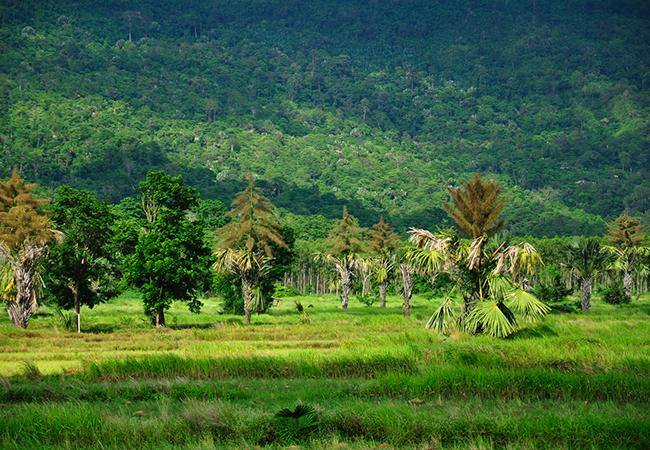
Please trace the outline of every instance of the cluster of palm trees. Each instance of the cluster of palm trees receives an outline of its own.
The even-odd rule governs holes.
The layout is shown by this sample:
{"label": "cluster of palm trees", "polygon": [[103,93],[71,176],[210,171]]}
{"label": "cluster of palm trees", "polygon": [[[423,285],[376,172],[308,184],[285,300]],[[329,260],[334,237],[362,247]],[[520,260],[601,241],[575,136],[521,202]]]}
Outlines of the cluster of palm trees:
{"label": "cluster of palm trees", "polygon": [[633,277],[635,273],[645,278],[649,275],[648,266],[642,260],[650,256],[650,248],[645,243],[645,237],[640,221],[626,213],[622,213],[609,227],[609,233],[607,237],[607,245],[603,245],[599,238],[584,238],[574,242],[566,248],[564,267],[570,276],[578,282],[580,289],[581,306],[583,310],[591,309],[591,302],[592,292],[596,278],[603,273],[613,273],[615,278],[621,276],[624,294],[630,298],[632,294]]}
{"label": "cluster of palm trees", "polygon": [[[498,184],[477,175],[456,189],[450,189],[451,202],[444,206],[457,227],[436,232],[413,228],[409,230],[408,245],[401,244],[398,236],[382,218],[366,233],[347,209],[328,237],[329,250],[315,255],[315,260],[334,269],[342,309],[347,309],[355,280],[360,281],[362,294],[368,296],[373,282],[378,286],[380,307],[386,307],[387,289],[391,279],[400,278],[403,314],[407,316],[411,313],[412,275],[419,274],[434,280],[443,273],[451,280],[451,287],[427,323],[427,327],[446,334],[459,330],[504,337],[513,333],[522,321],[534,321],[548,313],[550,308],[530,293],[531,281],[543,263],[538,251],[528,242],[509,243],[497,237],[504,224],[501,215],[505,202]],[[60,237],[40,208],[44,201],[33,194],[35,186],[27,184],[14,172],[11,179],[0,185],[0,294],[7,303],[10,316],[16,324],[25,327],[35,309],[39,283],[37,261],[49,242]],[[263,300],[262,286],[267,276],[273,269],[279,253],[288,249],[272,203],[258,190],[251,176],[246,189],[237,195],[229,215],[231,220],[216,232],[217,244],[213,254],[215,271],[235,275],[240,282],[246,323],[250,323],[252,314]],[[633,272],[648,269],[638,261],[650,255],[641,226],[637,219],[624,214],[610,226],[609,245],[601,246],[599,239],[582,239],[566,249],[565,270],[580,283],[582,309],[590,309],[594,278],[604,270],[614,270],[622,275],[626,296],[631,294]]]}
{"label": "cluster of palm trees", "polygon": [[[361,281],[364,294],[368,290],[365,281],[374,278],[379,288],[380,306],[385,306],[388,280],[400,269],[404,316],[409,314],[413,274],[421,274],[432,280],[444,273],[452,282],[452,287],[427,323],[427,327],[447,334],[456,329],[502,337],[512,334],[522,321],[535,321],[549,312],[550,308],[531,293],[531,283],[544,263],[534,246],[527,242],[508,243],[497,237],[505,222],[499,217],[506,202],[498,184],[477,175],[457,189],[450,189],[452,201],[444,206],[457,228],[436,232],[412,228],[408,232],[410,245],[400,247],[397,237],[383,219],[368,233],[369,246],[364,244],[360,227],[347,210],[329,237],[330,251],[316,255],[317,261],[330,264],[337,274],[342,308],[347,309],[355,275]],[[590,309],[594,278],[603,271],[610,270],[622,275],[626,294],[631,295],[633,271],[648,269],[637,261],[650,253],[644,243],[645,236],[637,219],[624,214],[610,226],[609,245],[603,247],[597,238],[578,239],[565,249],[564,266],[568,275],[580,283],[582,309]]]}

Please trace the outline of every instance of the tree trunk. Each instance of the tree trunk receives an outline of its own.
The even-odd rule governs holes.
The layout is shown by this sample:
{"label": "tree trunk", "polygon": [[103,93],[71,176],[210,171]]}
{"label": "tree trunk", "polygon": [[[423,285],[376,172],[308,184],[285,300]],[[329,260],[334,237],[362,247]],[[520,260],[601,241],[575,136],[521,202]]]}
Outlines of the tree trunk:
{"label": "tree trunk", "polygon": [[351,272],[347,267],[343,267],[340,271],[341,281],[341,305],[343,309],[348,309],[349,301],[349,297],[351,290]]}
{"label": "tree trunk", "polygon": [[385,281],[381,283],[380,283],[379,287],[380,297],[380,305],[381,309],[386,307],[386,302],[387,282]]}
{"label": "tree trunk", "polygon": [[370,275],[366,274],[363,279],[362,288],[363,290],[362,295],[365,296],[369,295],[369,294],[371,290],[371,284]]}
{"label": "tree trunk", "polygon": [[409,267],[407,264],[401,264],[399,265],[402,276],[403,286],[403,316],[409,316],[411,311],[410,303],[412,296],[412,282]]}
{"label": "tree trunk", "polygon": [[246,281],[242,281],[242,287],[244,304],[245,318],[245,323],[250,325],[251,321],[251,316],[253,300],[253,292],[251,286]]}
{"label": "tree trunk", "polygon": [[156,327],[164,327],[166,326],[165,321],[165,315],[164,308],[162,305],[158,305],[156,311]]}
{"label": "tree trunk", "polygon": [[16,291],[16,295],[14,300],[9,302],[7,306],[9,316],[13,324],[22,328],[27,328],[30,319],[38,306],[36,298],[36,263],[38,258],[42,252],[42,248],[30,247],[25,250],[16,263],[14,267],[14,279]]}
{"label": "tree trunk", "polygon": [[77,333],[81,333],[80,322],[80,307],[78,295],[78,290],[73,291],[73,294],[74,308],[76,315],[77,329]]}
{"label": "tree trunk", "polygon": [[9,302],[7,305],[8,315],[13,324],[22,328],[27,328],[31,314],[29,311],[22,309],[17,303],[13,302]]}
{"label": "tree trunk", "polygon": [[624,274],[623,281],[624,291],[627,296],[631,297],[632,293],[633,278],[632,275],[631,271],[625,271]]}
{"label": "tree trunk", "polygon": [[591,301],[592,279],[590,278],[583,278],[581,282],[581,304],[582,310],[589,310],[591,307]]}

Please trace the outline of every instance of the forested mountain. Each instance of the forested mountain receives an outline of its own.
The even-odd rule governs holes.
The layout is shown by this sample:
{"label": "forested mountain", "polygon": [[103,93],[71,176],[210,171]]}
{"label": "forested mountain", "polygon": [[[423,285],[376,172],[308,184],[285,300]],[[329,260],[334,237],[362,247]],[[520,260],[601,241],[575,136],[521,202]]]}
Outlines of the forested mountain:
{"label": "forested mountain", "polygon": [[7,177],[12,166],[18,166],[26,177],[50,187],[63,183],[92,188],[113,202],[135,193],[147,170],[161,168],[181,174],[205,196],[229,201],[248,173],[254,173],[274,203],[295,213],[338,217],[344,204],[367,226],[382,213],[398,228],[444,224],[443,202],[448,198],[447,189],[477,171],[495,177],[506,186],[510,197],[506,218],[512,232],[519,234],[593,234],[603,232],[605,222],[625,209],[648,216],[650,192],[650,4],[643,0],[476,0],[454,1],[410,0],[227,0],[65,1],[4,0],[0,5],[0,176]]}

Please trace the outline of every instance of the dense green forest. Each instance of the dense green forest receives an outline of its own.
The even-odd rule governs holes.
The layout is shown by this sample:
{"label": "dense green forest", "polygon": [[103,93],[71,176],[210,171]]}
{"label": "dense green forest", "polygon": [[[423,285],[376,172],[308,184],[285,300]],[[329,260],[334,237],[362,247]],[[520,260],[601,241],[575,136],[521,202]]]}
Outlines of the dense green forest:
{"label": "dense green forest", "polygon": [[320,214],[330,219],[339,217],[344,204],[367,227],[383,214],[400,232],[408,226],[431,227],[450,224],[441,206],[448,197],[447,191],[474,172],[488,173],[506,186],[509,200],[504,216],[512,234],[552,235],[603,234],[606,222],[624,210],[648,218],[650,150],[650,7],[646,1],[592,0],[559,1],[310,1],[69,1],[8,0],[0,4],[0,178],[7,178],[14,165],[29,179],[51,189],[63,183],[96,190],[102,198],[115,202],[135,194],[147,171],[159,169],[180,174],[205,197],[228,202],[245,186],[245,175],[253,173],[266,194],[296,222],[306,221],[297,215]]}

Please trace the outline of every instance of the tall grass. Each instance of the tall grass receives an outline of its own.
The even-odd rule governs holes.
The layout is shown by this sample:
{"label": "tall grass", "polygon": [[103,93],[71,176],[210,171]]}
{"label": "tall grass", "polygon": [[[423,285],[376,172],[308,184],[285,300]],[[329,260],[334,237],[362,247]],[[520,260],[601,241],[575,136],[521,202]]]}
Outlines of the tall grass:
{"label": "tall grass", "polygon": [[283,448],[272,426],[276,411],[304,402],[318,407],[320,423],[302,447],[388,448],[649,448],[650,372],[650,298],[646,295],[638,302],[616,307],[595,301],[592,312],[552,315],[504,340],[457,334],[445,338],[422,328],[436,302],[415,298],[412,318],[402,318],[400,307],[381,309],[352,304],[349,311],[337,310],[335,297],[309,298],[311,323],[302,323],[291,307],[290,300],[267,315],[255,317],[252,327],[241,326],[236,317],[218,315],[215,306],[206,302],[207,314],[190,315],[175,305],[171,313],[178,318],[176,329],[156,330],[141,320],[141,304],[134,298],[124,298],[84,312],[88,331],[80,335],[56,329],[56,317],[45,314],[36,317],[28,330],[17,330],[0,319],[0,380],[0,448],[208,448],[269,446]]}

